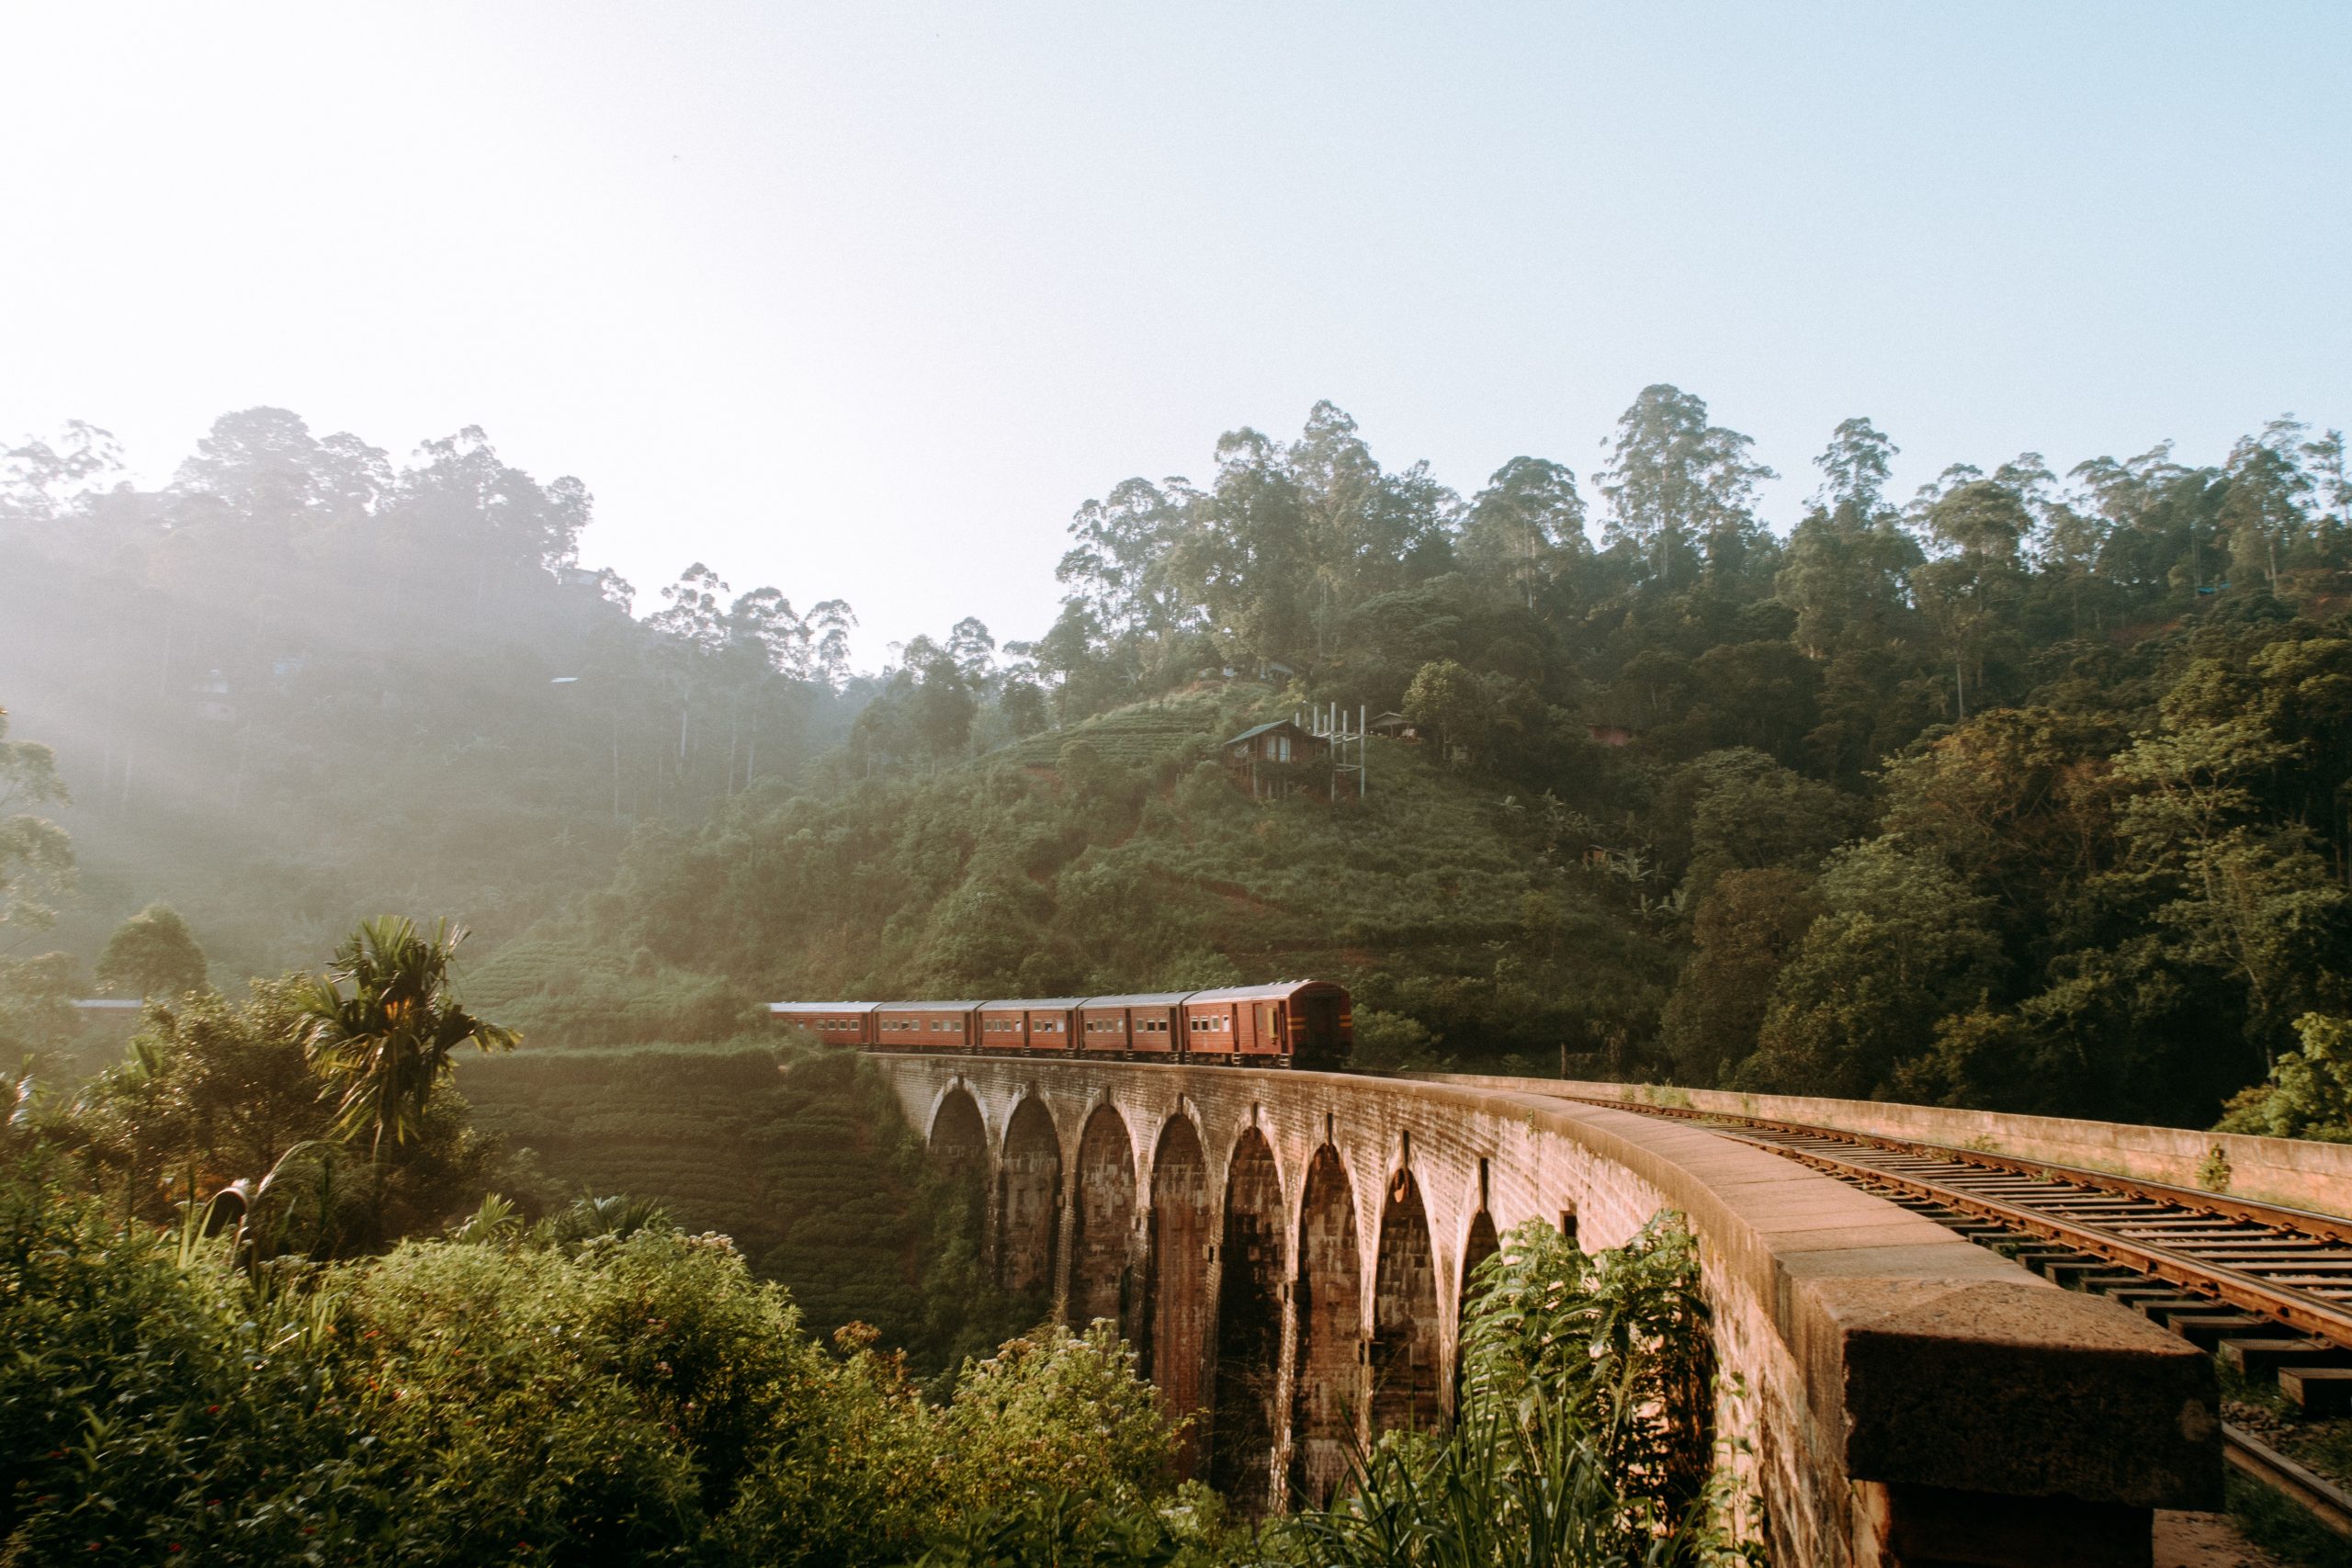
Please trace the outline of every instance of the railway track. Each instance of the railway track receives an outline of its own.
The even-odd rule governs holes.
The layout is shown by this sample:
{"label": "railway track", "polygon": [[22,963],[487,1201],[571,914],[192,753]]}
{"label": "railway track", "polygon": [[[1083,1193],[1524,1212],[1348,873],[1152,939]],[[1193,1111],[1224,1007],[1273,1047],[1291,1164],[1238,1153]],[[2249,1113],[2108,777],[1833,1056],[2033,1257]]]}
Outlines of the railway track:
{"label": "railway track", "polygon": [[[2352,1415],[2352,1220],[1984,1151],[1853,1134],[1817,1126],[1571,1096],[1582,1102],[1702,1122],[1871,1190],[2010,1257],[2056,1283],[2108,1296],[2211,1351],[2252,1382],[2276,1379],[2288,1400],[2312,1416]],[[2233,1424],[2224,1424],[2225,1453],[2232,1465],[2288,1495],[2339,1534],[2352,1536],[2352,1495]]]}

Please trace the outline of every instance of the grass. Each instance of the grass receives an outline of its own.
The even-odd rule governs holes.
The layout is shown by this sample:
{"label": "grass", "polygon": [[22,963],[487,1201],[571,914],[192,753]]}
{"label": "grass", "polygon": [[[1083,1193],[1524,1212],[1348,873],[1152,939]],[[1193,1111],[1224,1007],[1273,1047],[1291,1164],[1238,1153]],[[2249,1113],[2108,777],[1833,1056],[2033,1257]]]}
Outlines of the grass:
{"label": "grass", "polygon": [[688,1229],[731,1235],[759,1274],[786,1285],[820,1335],[853,1320],[873,1324],[889,1345],[918,1346],[928,1333],[923,1281],[933,1241],[923,1159],[880,1079],[846,1053],[781,1050],[772,1038],[712,1044],[632,1044],[621,1047],[534,1050],[465,1061],[458,1082],[481,1128],[532,1154],[553,1192],[569,1197],[584,1190],[658,1200]]}

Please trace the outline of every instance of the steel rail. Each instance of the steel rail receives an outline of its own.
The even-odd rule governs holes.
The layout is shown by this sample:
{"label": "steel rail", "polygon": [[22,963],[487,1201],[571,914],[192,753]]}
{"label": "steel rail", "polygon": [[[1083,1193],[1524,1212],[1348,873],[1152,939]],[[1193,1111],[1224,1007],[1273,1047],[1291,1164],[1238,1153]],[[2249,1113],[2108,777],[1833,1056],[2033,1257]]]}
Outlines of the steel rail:
{"label": "steel rail", "polygon": [[2195,1255],[2062,1217],[2029,1204],[2003,1201],[1924,1179],[1764,1139],[1748,1140],[1828,1173],[1893,1189],[2017,1230],[2042,1236],[2172,1283],[2211,1292],[2231,1304],[2270,1316],[2347,1349],[2352,1349],[2352,1312]]}
{"label": "steel rail", "polygon": [[1863,1145],[1943,1158],[2045,1179],[2059,1180],[2207,1213],[2245,1223],[2272,1226],[2352,1246],[2352,1217],[2233,1197],[2199,1189],[2181,1187],[2089,1168],[2027,1158],[1997,1152],[1767,1117],[1575,1095],[1558,1095],[1581,1103],[1696,1121],[1731,1122],[1792,1133],[1832,1137]]}
{"label": "steel rail", "polygon": [[[2192,1289],[2352,1349],[2352,1312],[2207,1259],[2034,1207],[1939,1183],[1925,1176],[1852,1160],[1767,1136],[1748,1136],[1747,1141],[1850,1183],[1884,1190],[2110,1260],[2145,1275]],[[2352,1242],[2352,1220],[2132,1179],[2090,1169],[1839,1128],[1677,1107],[1562,1095],[1577,1102],[1715,1124],[1736,1136],[1740,1126],[2086,1188],[2086,1198],[2103,1192],[2275,1230],[2283,1241]],[[2232,1466],[2297,1503],[2325,1528],[2352,1538],[2352,1495],[2233,1423],[2222,1425],[2224,1458]]]}

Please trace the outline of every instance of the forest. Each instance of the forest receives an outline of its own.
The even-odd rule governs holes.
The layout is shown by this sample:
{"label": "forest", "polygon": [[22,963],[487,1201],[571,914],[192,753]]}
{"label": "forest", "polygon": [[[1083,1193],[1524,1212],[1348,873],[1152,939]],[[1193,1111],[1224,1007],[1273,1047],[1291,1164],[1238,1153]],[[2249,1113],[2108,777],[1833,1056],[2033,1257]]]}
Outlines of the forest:
{"label": "forest", "polygon": [[[1488,1067],[1889,1098],[2352,1140],[2352,499],[2340,435],[2278,419],[2205,468],[2154,449],[2055,470],[2033,453],[1891,496],[1893,442],[1860,418],[1832,432],[1807,511],[1778,530],[1758,513],[1754,444],[1664,385],[1626,410],[1592,475],[1520,457],[1465,497],[1418,465],[1385,468],[1346,414],[1318,404],[1296,440],[1227,434],[1208,481],[1127,479],[1077,510],[1052,626],[1002,645],[974,617],[854,673],[849,607],[688,569],[638,616],[630,586],[578,564],[589,491],[504,466],[479,430],[423,445],[411,466],[274,409],[226,415],[160,493],[119,483],[108,437],[85,425],[0,457],[0,1329],[24,1352],[0,1369],[0,1562],[226,1561],[1373,1564],[1406,1549],[1729,1566],[1755,1561],[1735,1475],[1705,1445],[1705,1321],[1691,1245],[1669,1214],[1626,1249],[1587,1257],[1532,1225],[1482,1268],[1467,1310],[1460,1419],[1361,1454],[1348,1496],[1268,1525],[1179,1476],[1182,1433],[1113,1332],[1056,1325],[980,1268],[980,1193],[929,1163],[870,1069],[769,1029],[763,998],[1180,988],[1311,973],[1351,987],[1363,1067]],[[1350,777],[1299,761],[1260,799],[1219,744],[1254,724],[1322,707],[1397,716]]]}
{"label": "forest", "polygon": [[[1862,418],[1830,434],[1812,504],[1782,534],[1757,514],[1753,446],[1686,391],[1657,385],[1629,406],[1587,480],[1552,460],[1515,457],[1465,499],[1417,466],[1384,468],[1345,413],[1319,404],[1292,442],[1238,430],[1219,441],[1210,481],[1126,479],[1077,511],[1054,626],[1000,662],[953,642],[917,647],[859,713],[833,769],[738,795],[698,825],[651,824],[629,842],[612,886],[577,905],[570,930],[642,961],[699,964],[775,995],[1039,994],[1325,973],[1357,988],[1371,1063],[1486,1065],[2178,1123],[2342,1137],[2352,763],[2352,494],[2341,434],[2276,419],[2207,468],[2175,461],[2168,445],[2053,470],[2040,455],[1947,469],[1906,501],[1887,493],[1894,443]],[[1372,740],[1366,800],[1250,802],[1215,761],[1215,742],[1249,723],[1317,704],[1406,716],[1420,741]]]}
{"label": "forest", "polygon": [[[1803,516],[1760,516],[1754,446],[1692,394],[1661,384],[1626,408],[1591,473],[1522,456],[1465,496],[1418,464],[1385,468],[1347,414],[1318,403],[1295,440],[1242,429],[1219,438],[1206,480],[1126,479],[1071,518],[1061,614],[1035,641],[999,643],[976,618],[908,644],[877,673],[850,672],[847,605],[729,586],[698,562],[636,619],[628,585],[576,565],[590,493],[505,467],[479,430],[423,445],[411,467],[273,409],[224,416],[161,494],[112,483],[109,438],[87,426],[10,450],[0,501],[0,660],[17,735],[54,748],[18,792],[66,795],[82,884],[41,962],[17,938],[17,994],[82,973],[116,921],[161,898],[191,922],[223,977],[277,971],[379,907],[446,909],[481,933],[469,980],[541,1044],[726,1038],[765,996],[1053,993],[1326,973],[1358,990],[1369,1063],[1492,1065],[2174,1122],[2337,1130],[2352,835],[2352,491],[2341,434],[2277,418],[2201,467],[2160,443],[2134,456],[1951,466],[1907,499],[1889,493],[1895,443],[1861,417],[1830,432]],[[1250,801],[1216,760],[1227,734],[1317,704],[1405,715],[1419,738],[1370,742],[1364,800]]]}

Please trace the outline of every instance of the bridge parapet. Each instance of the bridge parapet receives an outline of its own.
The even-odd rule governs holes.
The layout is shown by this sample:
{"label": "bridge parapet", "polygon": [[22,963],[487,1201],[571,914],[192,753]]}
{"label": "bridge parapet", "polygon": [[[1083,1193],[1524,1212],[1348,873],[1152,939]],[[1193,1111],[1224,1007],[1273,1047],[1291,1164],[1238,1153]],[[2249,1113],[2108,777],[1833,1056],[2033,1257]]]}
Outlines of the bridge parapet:
{"label": "bridge parapet", "polygon": [[1661,1086],[1484,1076],[1416,1074],[1413,1080],[1525,1091],[1777,1120],[1953,1147],[1967,1147],[2183,1188],[2205,1187],[2234,1197],[2337,1215],[2352,1214],[2352,1145],[2045,1116],[1801,1096],[1778,1096]]}
{"label": "bridge parapet", "polygon": [[1791,1565],[2146,1563],[2152,1508],[2214,1506],[2220,1486],[2219,1433],[2211,1365],[2193,1348],[2112,1304],[2060,1290],[1929,1221],[1786,1160],[1696,1127],[1498,1087],[1219,1067],[879,1055],[910,1122],[953,1157],[967,1157],[977,1123],[990,1173],[989,1254],[1001,1280],[1037,1286],[1059,1313],[1091,1316],[1111,1302],[1171,1406],[1197,1413],[1193,1462],[1247,1505],[1268,1507],[1326,1495],[1374,1425],[1433,1425],[1451,1410],[1464,1279],[1500,1233],[1531,1219],[1567,1228],[1588,1248],[1623,1244],[1663,1209],[1681,1211],[1697,1235],[1719,1366],[1746,1388],[1717,1411],[1723,1435],[1741,1438],[1775,1561]]}

